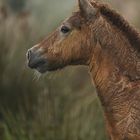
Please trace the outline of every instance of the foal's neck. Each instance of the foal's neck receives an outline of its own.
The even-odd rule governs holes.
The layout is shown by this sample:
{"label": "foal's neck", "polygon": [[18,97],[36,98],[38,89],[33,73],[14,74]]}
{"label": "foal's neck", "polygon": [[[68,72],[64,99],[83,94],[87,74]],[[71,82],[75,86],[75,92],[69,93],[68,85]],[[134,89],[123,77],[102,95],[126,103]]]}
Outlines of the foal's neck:
{"label": "foal's neck", "polygon": [[[117,132],[119,136],[119,133],[124,130],[120,130],[124,128],[125,128],[125,123],[121,120],[125,120],[125,117],[129,114],[131,106],[132,105],[134,96],[138,96],[136,94],[137,88],[139,88],[140,82],[138,83],[139,78],[140,80],[140,60],[139,60],[137,52],[133,49],[129,43],[129,42],[115,27],[111,27],[110,23],[102,22],[102,27],[100,23],[100,29],[95,32],[97,43],[95,47],[94,48],[94,52],[93,57],[91,61],[90,66],[91,75],[92,77],[97,90],[98,95],[101,101],[102,106],[104,107],[105,113],[106,118],[110,128],[115,128],[114,132],[110,129],[111,133]],[[111,134],[114,135],[118,135],[116,134]]]}
{"label": "foal's neck", "polygon": [[96,44],[99,45],[100,45],[103,56],[102,54],[103,60],[105,56],[108,59],[110,59],[112,64],[116,67],[117,67],[118,71],[122,73],[122,75],[123,75],[129,78],[130,81],[140,80],[140,59],[139,52],[132,46],[131,45],[128,38],[124,35],[122,31],[107,21],[102,17],[101,16],[94,25],[95,32],[94,30],[95,37],[98,43]]}

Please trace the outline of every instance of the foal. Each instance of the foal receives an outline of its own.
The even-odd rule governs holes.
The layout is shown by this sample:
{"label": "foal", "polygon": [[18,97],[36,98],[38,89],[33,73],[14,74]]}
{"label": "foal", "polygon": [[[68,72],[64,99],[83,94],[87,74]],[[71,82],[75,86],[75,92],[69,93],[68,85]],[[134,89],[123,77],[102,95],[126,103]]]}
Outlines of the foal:
{"label": "foal", "polygon": [[95,84],[97,91],[99,97],[103,107],[107,129],[111,140],[140,140],[140,72],[140,36],[136,30],[132,27],[129,24],[125,19],[116,12],[104,4],[98,3],[92,0],[79,0],[79,10],[72,15],[69,19],[65,20],[59,28],[55,31],[46,39],[37,45],[30,49],[29,49],[27,54],[29,67],[33,69],[37,69],[39,72],[43,73],[47,71],[52,71],[63,68],[68,65],[85,65],[89,67],[90,73],[93,80]]}

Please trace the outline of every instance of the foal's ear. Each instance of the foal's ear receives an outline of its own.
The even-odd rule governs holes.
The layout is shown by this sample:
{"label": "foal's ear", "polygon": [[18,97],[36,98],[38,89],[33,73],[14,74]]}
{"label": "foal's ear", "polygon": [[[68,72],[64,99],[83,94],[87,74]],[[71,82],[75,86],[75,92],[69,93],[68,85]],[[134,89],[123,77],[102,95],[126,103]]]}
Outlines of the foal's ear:
{"label": "foal's ear", "polygon": [[78,0],[79,4],[79,7],[82,14],[88,19],[92,18],[92,17],[96,16],[98,10],[96,10],[98,9],[91,5],[92,4],[88,1],[90,0]]}

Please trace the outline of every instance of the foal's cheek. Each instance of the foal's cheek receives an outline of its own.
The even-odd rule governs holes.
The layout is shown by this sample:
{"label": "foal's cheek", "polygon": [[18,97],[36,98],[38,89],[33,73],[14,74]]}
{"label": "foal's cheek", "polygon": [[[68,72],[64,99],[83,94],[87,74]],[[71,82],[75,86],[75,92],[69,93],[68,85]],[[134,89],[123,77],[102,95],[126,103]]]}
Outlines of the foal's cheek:
{"label": "foal's cheek", "polygon": [[55,47],[53,51],[53,55],[56,57],[59,57],[61,53],[61,49],[57,47]]}

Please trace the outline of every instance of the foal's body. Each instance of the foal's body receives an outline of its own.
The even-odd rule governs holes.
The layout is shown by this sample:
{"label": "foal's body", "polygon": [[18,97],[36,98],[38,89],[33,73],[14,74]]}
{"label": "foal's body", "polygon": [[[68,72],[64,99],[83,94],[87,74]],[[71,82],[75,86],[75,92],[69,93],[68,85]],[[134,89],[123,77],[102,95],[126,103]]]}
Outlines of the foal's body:
{"label": "foal's body", "polygon": [[68,65],[85,65],[89,66],[90,73],[97,90],[97,92],[101,101],[104,111],[107,128],[111,140],[140,140],[140,58],[139,54],[140,48],[140,37],[138,33],[118,14],[106,6],[93,1],[89,2],[86,0],[79,0],[79,4],[80,10],[62,24],[61,28],[57,30],[49,37],[43,41],[39,44],[28,51],[29,66],[36,69],[41,72],[50,71],[58,69]]}

